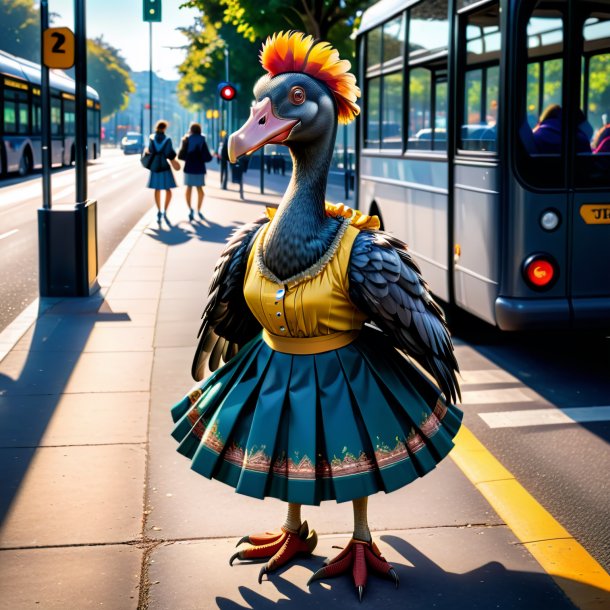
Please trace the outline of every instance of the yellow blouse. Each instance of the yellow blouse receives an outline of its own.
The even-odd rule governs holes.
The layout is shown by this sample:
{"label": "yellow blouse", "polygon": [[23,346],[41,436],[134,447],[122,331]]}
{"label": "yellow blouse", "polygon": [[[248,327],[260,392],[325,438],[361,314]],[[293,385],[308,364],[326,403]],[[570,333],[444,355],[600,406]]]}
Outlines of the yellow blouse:
{"label": "yellow blouse", "polygon": [[[265,268],[262,255],[262,243],[270,223],[264,226],[255,240],[250,253],[244,284],[244,296],[251,311],[263,327],[263,338],[269,346],[277,351],[295,354],[308,354],[319,353],[347,345],[356,338],[367,317],[352,304],[349,298],[347,272],[352,246],[360,228],[379,228],[378,217],[369,217],[344,207],[327,204],[327,215],[344,217],[348,219],[341,228],[336,241],[325,256],[306,273],[284,283],[276,279],[270,271]],[[272,216],[274,211],[268,209],[268,214]]]}

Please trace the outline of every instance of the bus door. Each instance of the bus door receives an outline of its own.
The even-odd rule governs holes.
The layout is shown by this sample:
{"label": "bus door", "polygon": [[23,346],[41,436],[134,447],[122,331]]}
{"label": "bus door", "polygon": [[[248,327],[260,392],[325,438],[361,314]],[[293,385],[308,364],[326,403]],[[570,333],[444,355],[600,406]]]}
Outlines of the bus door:
{"label": "bus door", "polygon": [[571,35],[575,45],[573,72],[578,76],[573,80],[581,85],[580,96],[574,90],[570,148],[569,153],[573,160],[569,177],[572,201],[572,263],[570,273],[570,289],[574,322],[578,325],[598,325],[602,322],[610,323],[610,0],[576,3],[571,20],[575,29]]}
{"label": "bus door", "polygon": [[500,76],[501,38],[499,1],[459,15],[459,67],[456,88],[457,115],[456,152],[453,169],[453,242],[455,251],[453,271],[454,285],[454,299],[456,304],[495,325],[494,304],[498,289],[501,243],[499,230],[501,218],[501,170],[498,154],[498,120],[501,101]]}
{"label": "bus door", "polygon": [[513,28],[515,49],[514,86],[511,92],[514,112],[511,147],[515,154],[515,179],[507,183],[506,255],[503,261],[503,281],[496,309],[500,326],[505,329],[596,324],[608,317],[610,290],[610,270],[607,263],[610,244],[610,141],[601,147],[604,125],[610,122],[610,1],[577,3],[557,0],[530,0],[518,6]]}

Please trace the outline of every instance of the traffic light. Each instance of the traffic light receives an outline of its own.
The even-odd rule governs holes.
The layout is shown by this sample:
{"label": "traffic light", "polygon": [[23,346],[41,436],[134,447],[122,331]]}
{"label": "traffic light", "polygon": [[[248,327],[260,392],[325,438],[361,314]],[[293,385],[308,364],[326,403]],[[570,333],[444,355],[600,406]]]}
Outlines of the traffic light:
{"label": "traffic light", "polygon": [[218,89],[219,96],[225,101],[229,101],[233,100],[236,96],[237,92],[235,86],[232,84],[227,82],[223,82],[219,84]]}
{"label": "traffic light", "polygon": [[161,22],[161,17],[162,13],[161,8],[161,0],[143,0],[143,20],[146,22]]}

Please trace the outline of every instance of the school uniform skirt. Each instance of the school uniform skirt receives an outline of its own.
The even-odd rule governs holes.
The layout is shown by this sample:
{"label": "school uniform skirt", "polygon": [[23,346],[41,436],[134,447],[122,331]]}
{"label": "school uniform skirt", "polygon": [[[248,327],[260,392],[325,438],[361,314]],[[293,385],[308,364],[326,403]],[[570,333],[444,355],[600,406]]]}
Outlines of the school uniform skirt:
{"label": "school uniform skirt", "polygon": [[184,182],[185,186],[190,187],[201,187],[205,186],[205,174],[196,174],[184,172]]}
{"label": "school uniform skirt", "polygon": [[198,385],[171,410],[175,425],[173,436],[178,443],[178,451],[191,460],[191,468],[205,477],[219,480],[235,488],[238,493],[259,498],[270,496],[289,502],[316,505],[325,500],[348,501],[382,491],[391,492],[423,476],[434,468],[450,452],[462,418],[461,411],[441,398],[438,389],[420,370],[405,359],[380,332],[363,330],[358,339],[342,348],[314,355],[293,355],[275,351],[258,335],[224,366]]}
{"label": "school uniform skirt", "polygon": [[172,171],[170,170],[159,172],[150,172],[147,187],[151,189],[158,190],[167,190],[177,187]]}

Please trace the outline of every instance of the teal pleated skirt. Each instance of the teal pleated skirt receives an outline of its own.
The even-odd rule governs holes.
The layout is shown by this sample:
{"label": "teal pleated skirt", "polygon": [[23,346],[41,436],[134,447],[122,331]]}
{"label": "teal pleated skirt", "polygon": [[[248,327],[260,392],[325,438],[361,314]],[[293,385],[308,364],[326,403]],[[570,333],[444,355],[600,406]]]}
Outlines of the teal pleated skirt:
{"label": "teal pleated skirt", "polygon": [[347,501],[382,491],[391,492],[428,473],[449,453],[462,419],[462,412],[442,399],[437,387],[419,370],[398,353],[381,333],[365,329],[356,341],[340,349],[314,355],[291,355],[274,351],[258,336],[251,341],[228,363],[195,388],[171,410],[175,426],[172,435],[179,442],[178,451],[190,459],[192,469],[203,476],[219,480],[233,487],[239,493],[258,498],[269,496],[290,502],[314,505],[326,500]]}

